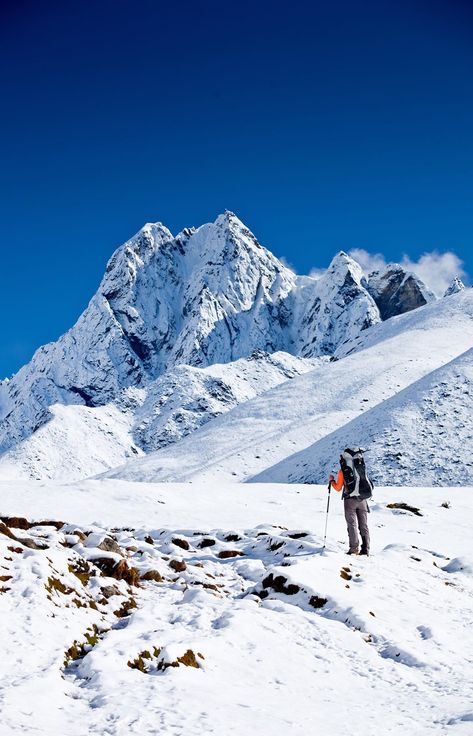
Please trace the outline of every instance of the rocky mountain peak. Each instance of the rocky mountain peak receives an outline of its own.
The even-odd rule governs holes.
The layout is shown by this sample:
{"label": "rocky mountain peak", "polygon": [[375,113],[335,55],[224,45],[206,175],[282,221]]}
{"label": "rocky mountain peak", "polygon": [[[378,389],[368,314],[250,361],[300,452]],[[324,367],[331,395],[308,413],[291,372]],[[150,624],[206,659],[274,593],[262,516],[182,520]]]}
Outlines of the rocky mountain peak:
{"label": "rocky mountain peak", "polygon": [[51,417],[49,407],[55,404],[80,404],[93,408],[115,401],[128,389],[145,389],[150,383],[178,365],[202,367],[235,361],[260,350],[270,353],[284,350],[297,356],[312,357],[335,354],[339,347],[382,319],[412,309],[433,297],[421,281],[398,266],[390,266],[384,274],[372,275],[369,285],[359,264],[342,250],[335,256],[326,272],[318,279],[297,276],[263,246],[234,213],[226,211],[213,222],[182,230],[176,237],[160,222],[148,223],[112,255],[98,290],[75,325],[56,342],[40,348],[29,363],[8,382],[0,384],[0,452],[36,431]]}
{"label": "rocky mountain peak", "polygon": [[465,286],[462,281],[459,277],[455,277],[450,285],[444,293],[444,298],[460,292],[464,290]]}
{"label": "rocky mountain peak", "polygon": [[378,306],[382,320],[410,311],[424,305],[429,302],[435,300],[435,296],[417,275],[405,269],[402,265],[393,263],[388,265],[383,272],[376,271],[370,274],[367,288]]}

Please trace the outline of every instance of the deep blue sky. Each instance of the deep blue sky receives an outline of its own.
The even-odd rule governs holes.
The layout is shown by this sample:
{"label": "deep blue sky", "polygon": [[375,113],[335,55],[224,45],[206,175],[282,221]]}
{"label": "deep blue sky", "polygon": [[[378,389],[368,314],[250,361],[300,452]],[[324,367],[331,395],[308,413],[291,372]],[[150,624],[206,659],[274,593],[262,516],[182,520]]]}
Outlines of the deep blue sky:
{"label": "deep blue sky", "polygon": [[272,252],[284,257],[301,273],[327,265],[336,250],[359,247],[383,252],[389,261],[408,253],[413,259],[432,249],[455,251],[473,275],[473,12],[470,2],[429,0],[297,2],[160,2],[156,0],[11,1],[2,4],[0,23],[1,113],[0,117],[1,317],[0,377],[15,371],[41,343],[55,339],[73,323],[96,289],[110,253],[147,221],[162,220],[172,231],[214,219],[225,207],[236,212]]}

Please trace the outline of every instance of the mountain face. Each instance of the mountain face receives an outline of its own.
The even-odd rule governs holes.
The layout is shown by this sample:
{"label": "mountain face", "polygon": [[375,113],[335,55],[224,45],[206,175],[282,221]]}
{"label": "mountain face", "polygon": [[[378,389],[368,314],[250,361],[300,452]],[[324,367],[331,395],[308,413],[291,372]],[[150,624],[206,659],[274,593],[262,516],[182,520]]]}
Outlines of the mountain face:
{"label": "mountain face", "polygon": [[367,451],[367,463],[377,485],[446,485],[450,482],[464,486],[473,484],[473,466],[470,455],[473,432],[470,407],[473,394],[473,290],[468,290],[375,325],[337,351],[337,360],[328,360],[307,372],[233,408],[171,446],[162,448],[108,472],[106,477],[141,482],[228,482],[295,483],[300,482],[325,483],[330,472],[336,470],[341,448],[362,445]]}
{"label": "mountain face", "polygon": [[361,267],[345,253],[341,252],[334,258],[325,274],[318,280],[302,288],[301,306],[302,310],[297,338],[297,352],[306,357],[317,355],[332,355],[339,345],[357,336],[364,330],[380,321],[380,314],[374,301],[367,289],[367,283]]}
{"label": "mountain face", "polygon": [[435,300],[435,296],[415,274],[407,271],[398,264],[389,264],[384,272],[374,272],[369,276],[368,290],[376,303],[382,320],[410,311]]}
{"label": "mountain face", "polygon": [[445,292],[443,297],[447,297],[460,292],[464,290],[465,286],[459,277],[453,279],[451,284]]}
{"label": "mountain face", "polygon": [[0,479],[79,480],[124,464],[131,459],[177,442],[208,422],[242,403],[327,361],[323,358],[305,359],[280,352],[269,354],[261,351],[233,362],[201,368],[184,365],[176,366],[141,388],[131,387],[123,390],[112,402],[98,406],[54,404],[50,409],[50,419],[35,432],[4,452],[0,457]]}
{"label": "mountain face", "polygon": [[[78,405],[91,409],[114,404],[120,407],[128,390],[144,390],[148,397],[148,386],[179,366],[202,367],[231,363],[261,350],[270,354],[280,350],[304,358],[333,355],[342,347],[388,316],[412,309],[431,299],[430,293],[416,277],[394,267],[387,273],[366,279],[359,265],[344,253],[338,254],[320,280],[295,275],[264,247],[236,216],[227,211],[212,223],[185,230],[175,236],[160,223],[146,225],[112,255],[98,290],[75,325],[57,341],[41,347],[16,375],[0,384],[0,453],[35,433],[53,416],[49,408],[54,405]],[[152,426],[152,418],[142,415],[142,427]]]}

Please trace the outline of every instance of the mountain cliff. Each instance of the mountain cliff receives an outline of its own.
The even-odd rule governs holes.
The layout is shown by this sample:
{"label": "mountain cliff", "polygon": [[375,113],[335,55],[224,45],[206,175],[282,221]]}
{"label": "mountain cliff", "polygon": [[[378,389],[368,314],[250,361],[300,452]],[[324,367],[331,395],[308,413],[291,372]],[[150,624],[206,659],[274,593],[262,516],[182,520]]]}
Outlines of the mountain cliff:
{"label": "mountain cliff", "polygon": [[[320,279],[296,275],[265,248],[234,214],[227,211],[214,221],[197,228],[188,228],[175,236],[161,223],[149,223],[113,253],[97,291],[75,325],[59,339],[38,349],[30,362],[9,380],[0,383],[0,454],[17,445],[55,417],[66,422],[67,412],[52,412],[51,407],[77,405],[92,410],[107,406],[139,412],[130,423],[135,438],[124,441],[128,453],[135,442],[143,450],[159,447],[148,438],[158,391],[176,382],[176,369],[180,367],[180,388],[189,368],[204,368],[218,364],[228,365],[259,351],[272,354],[280,350],[302,360],[334,355],[386,318],[416,308],[434,297],[417,277],[391,265],[385,274],[365,276],[359,264],[341,251]],[[129,409],[129,391],[142,391],[146,398]],[[197,383],[206,394],[200,377]],[[208,403],[208,418],[213,415]],[[306,369],[301,363],[298,372]],[[173,411],[180,413],[176,403]]]}

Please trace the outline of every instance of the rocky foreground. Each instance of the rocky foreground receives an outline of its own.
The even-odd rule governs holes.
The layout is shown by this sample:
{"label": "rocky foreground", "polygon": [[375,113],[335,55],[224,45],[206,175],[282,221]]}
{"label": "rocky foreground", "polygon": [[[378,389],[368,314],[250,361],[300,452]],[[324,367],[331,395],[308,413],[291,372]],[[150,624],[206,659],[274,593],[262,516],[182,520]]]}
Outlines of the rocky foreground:
{"label": "rocky foreground", "polygon": [[[227,488],[229,513],[241,506],[237,528],[212,525],[220,513],[215,509],[206,525],[201,522],[214,491],[189,487],[187,499],[194,498],[196,511],[189,508],[186,521],[200,522],[184,528],[174,524],[158,527],[153,523],[160,516],[168,523],[173,515],[172,487],[155,487],[148,525],[134,525],[138,513],[129,505],[130,524],[70,523],[54,519],[2,516],[0,527],[0,613],[3,633],[0,696],[3,734],[144,734],[221,733],[299,734],[324,727],[326,734],[340,734],[349,717],[354,734],[387,734],[394,725],[418,733],[467,733],[472,721],[472,690],[467,673],[472,654],[470,632],[473,594],[471,557],[468,553],[468,498],[453,489],[380,492],[370,514],[375,554],[369,559],[345,557],[341,506],[333,506],[328,547],[323,551],[319,532],[325,499],[322,489],[311,487],[273,487],[273,499],[252,489]],[[107,503],[113,520],[117,502],[127,505],[123,484],[101,503],[102,516]],[[29,506],[17,487],[2,504],[10,509]],[[286,494],[292,494],[294,503],[287,527],[279,522]],[[244,515],[269,519],[248,528],[244,524]],[[51,506],[59,489],[51,488]],[[176,489],[177,506],[184,499]]]}

